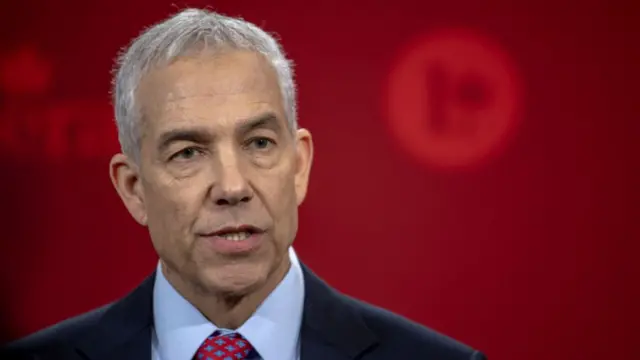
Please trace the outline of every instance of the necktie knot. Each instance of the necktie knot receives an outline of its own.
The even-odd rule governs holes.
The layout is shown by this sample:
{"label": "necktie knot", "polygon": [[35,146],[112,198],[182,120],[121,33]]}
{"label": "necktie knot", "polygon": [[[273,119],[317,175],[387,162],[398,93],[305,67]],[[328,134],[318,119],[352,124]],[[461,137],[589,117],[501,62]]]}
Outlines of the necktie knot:
{"label": "necktie knot", "polygon": [[207,338],[198,349],[194,357],[194,360],[240,360],[247,359],[253,349],[252,345],[238,333],[217,334],[217,332]]}

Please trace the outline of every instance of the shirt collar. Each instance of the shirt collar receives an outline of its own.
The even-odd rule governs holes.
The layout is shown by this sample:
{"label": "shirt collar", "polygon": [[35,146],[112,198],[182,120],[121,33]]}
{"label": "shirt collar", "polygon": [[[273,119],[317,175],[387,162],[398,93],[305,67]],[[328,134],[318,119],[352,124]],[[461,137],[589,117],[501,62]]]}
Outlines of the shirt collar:
{"label": "shirt collar", "polygon": [[[290,247],[289,252],[291,267],[284,278],[252,315],[237,331],[248,340],[261,356],[263,360],[271,360],[294,359],[297,351],[299,334],[301,324],[304,299],[304,285],[302,269],[294,250]],[[159,264],[158,264],[153,295],[153,306],[154,328],[159,351],[162,359],[181,360],[191,359],[203,341],[219,328],[210,322],[190,303],[176,291],[163,275]]]}

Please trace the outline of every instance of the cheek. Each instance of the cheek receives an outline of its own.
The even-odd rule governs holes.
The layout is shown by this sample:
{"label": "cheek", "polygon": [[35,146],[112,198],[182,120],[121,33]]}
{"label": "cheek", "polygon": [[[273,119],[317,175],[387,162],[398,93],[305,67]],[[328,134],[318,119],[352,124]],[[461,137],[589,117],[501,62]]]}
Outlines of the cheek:
{"label": "cheek", "polygon": [[149,216],[148,223],[149,229],[153,237],[153,242],[172,243],[188,240],[190,234],[192,225],[196,218],[199,211],[199,199],[198,186],[192,183],[186,183],[182,180],[166,180],[159,178],[161,180],[148,184],[150,185],[146,193],[145,200]]}
{"label": "cheek", "polygon": [[290,173],[284,172],[284,174],[274,178],[271,190],[267,192],[268,199],[276,225],[277,237],[279,242],[288,242],[292,241],[297,229],[297,198],[295,188],[295,182]]}

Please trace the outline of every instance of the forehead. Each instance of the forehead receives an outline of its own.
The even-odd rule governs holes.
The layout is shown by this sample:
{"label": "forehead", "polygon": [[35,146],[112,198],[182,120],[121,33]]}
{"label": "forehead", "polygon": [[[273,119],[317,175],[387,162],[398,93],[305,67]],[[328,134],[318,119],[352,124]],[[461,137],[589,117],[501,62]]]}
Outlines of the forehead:
{"label": "forehead", "polygon": [[255,52],[232,50],[218,54],[202,53],[197,56],[182,58],[167,66],[155,69],[143,78],[137,93],[144,120],[143,129],[150,131],[186,123],[206,123],[212,125],[219,125],[254,116],[263,112],[272,112],[283,118],[282,100],[276,73],[273,68],[263,56]]}

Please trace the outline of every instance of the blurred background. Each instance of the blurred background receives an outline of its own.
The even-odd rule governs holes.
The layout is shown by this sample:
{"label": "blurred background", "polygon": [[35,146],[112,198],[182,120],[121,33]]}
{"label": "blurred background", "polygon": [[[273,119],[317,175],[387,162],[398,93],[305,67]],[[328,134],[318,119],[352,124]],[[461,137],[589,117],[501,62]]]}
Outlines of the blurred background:
{"label": "blurred background", "polygon": [[493,360],[637,359],[640,334],[639,246],[639,121],[640,5],[635,1],[509,1],[505,0],[389,1],[153,1],[149,0],[43,1],[0,2],[0,192],[2,241],[0,245],[1,340],[11,340],[123,296],[153,271],[157,260],[146,232],[131,219],[108,180],[108,160],[118,147],[109,96],[110,70],[118,50],[149,25],[186,6],[206,6],[231,16],[240,16],[278,34],[288,55],[295,61],[299,89],[300,123],[314,134],[316,154],[308,199],[301,209],[301,226],[295,246],[303,262],[341,291],[392,310],[482,350]]}

